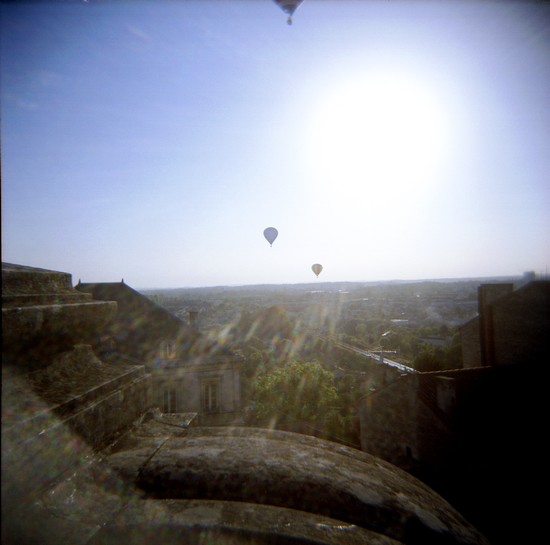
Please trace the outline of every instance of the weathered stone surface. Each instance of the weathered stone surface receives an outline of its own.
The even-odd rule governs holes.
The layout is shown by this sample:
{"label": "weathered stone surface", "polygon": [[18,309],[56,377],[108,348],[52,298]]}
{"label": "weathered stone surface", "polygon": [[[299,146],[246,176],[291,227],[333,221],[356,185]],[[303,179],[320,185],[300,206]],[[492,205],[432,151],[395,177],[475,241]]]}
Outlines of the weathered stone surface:
{"label": "weathered stone surface", "polygon": [[[62,354],[57,363],[29,375],[15,373],[13,366],[2,367],[3,385],[3,403],[2,434],[17,441],[20,437],[32,442],[62,422],[93,446],[97,448],[104,448],[120,432],[127,429],[143,412],[146,406],[148,383],[143,367],[126,365],[119,367],[104,364],[98,360],[93,364],[94,354],[81,345],[75,351]],[[86,363],[91,363],[88,370]]]}
{"label": "weathered stone surface", "polygon": [[[53,352],[60,346],[69,346],[88,338],[115,316],[117,307],[116,302],[103,302],[93,301],[90,295],[75,290],[72,286],[70,274],[60,272],[2,263],[2,325],[3,335],[2,342],[7,362],[11,364],[24,363],[29,367],[29,353],[35,353],[35,359],[42,359],[45,352]],[[26,358],[21,356],[22,352],[27,354]]]}
{"label": "weathered stone surface", "polygon": [[299,510],[333,518],[369,529],[407,543],[485,543],[484,538],[443,499],[413,477],[373,457],[346,447],[317,439],[287,432],[271,433],[265,430],[227,429],[222,433],[213,428],[194,428],[184,437],[172,437],[163,442],[153,454],[150,449],[146,455],[141,448],[118,451],[109,457],[109,462],[125,476],[137,476],[134,482],[150,496],[157,498],[219,499],[271,505]]}
{"label": "weathered stone surface", "polygon": [[[10,366],[2,368],[2,455],[1,459],[2,479],[2,543],[9,545],[56,545],[63,543],[82,545],[121,508],[131,500],[139,497],[132,486],[127,486],[97,455],[91,445],[106,440],[105,434],[112,436],[117,426],[122,425],[126,429],[128,425],[126,421],[131,415],[131,404],[127,403],[118,408],[109,396],[118,396],[120,388],[62,420],[51,405],[34,393],[27,378]],[[79,425],[83,425],[82,436],[74,432]]]}
{"label": "weathered stone surface", "polygon": [[[64,441],[60,457],[64,459],[65,471],[45,488],[29,489],[31,496],[11,495],[3,499],[3,511],[2,543],[17,545],[57,545],[64,543],[75,545],[83,545],[109,521],[115,513],[132,501],[139,501],[140,496],[132,488],[127,486],[90,450],[84,446],[79,446],[75,456],[71,455],[71,446],[75,444],[74,437],[72,443]],[[46,450],[40,454],[43,462],[56,455],[53,446],[50,442],[51,451]],[[27,460],[28,467],[38,468],[31,461]],[[5,505],[4,501],[9,502],[9,508]],[[21,491],[20,485],[15,491]]]}
{"label": "weathered stone surface", "polygon": [[148,500],[141,502],[133,502],[119,512],[115,519],[97,532],[87,545],[117,545],[121,543],[152,542],[168,545],[214,543],[218,545],[239,544],[305,543],[323,545],[399,545],[399,542],[358,526],[329,518],[284,508],[239,502],[188,500]]}
{"label": "weathered stone surface", "polygon": [[69,302],[92,300],[90,296],[81,293],[73,289],[70,274],[68,273],[7,263],[2,263],[2,300],[12,302],[20,298],[24,300],[28,298],[33,298],[33,304],[39,304],[43,301],[42,297],[48,298],[48,304],[55,295],[57,302],[62,302],[66,297]]}
{"label": "weathered stone surface", "polygon": [[81,303],[21,306],[2,307],[2,324],[4,344],[15,342],[19,343],[46,342],[51,343],[55,338],[60,338],[67,344],[80,342],[113,318],[116,312],[116,302],[85,302]]}
{"label": "weathered stone surface", "polygon": [[[76,343],[96,334],[97,328],[115,315],[116,303],[93,302],[89,295],[77,292],[72,288],[69,274],[4,264],[2,268],[2,479],[2,543],[33,544],[84,543],[83,537],[89,536],[113,513],[113,494],[101,495],[109,478],[107,469],[98,472],[97,459],[92,447],[103,447],[144,411],[147,398],[147,384],[143,367],[128,364],[106,365],[96,357],[89,345]],[[116,508],[127,503],[117,491]],[[52,501],[64,490],[70,490],[60,501]],[[100,516],[99,506],[109,506],[109,511]],[[114,482],[124,485],[116,475]]]}
{"label": "weathered stone surface", "polygon": [[[74,399],[98,389],[103,385],[118,379],[125,375],[139,370],[138,366],[128,366],[116,367],[106,365],[98,359],[90,345],[74,345],[72,350],[65,351],[56,355],[50,365],[30,374],[29,378],[34,390],[53,405],[64,404]],[[143,374],[143,367],[140,372]]]}

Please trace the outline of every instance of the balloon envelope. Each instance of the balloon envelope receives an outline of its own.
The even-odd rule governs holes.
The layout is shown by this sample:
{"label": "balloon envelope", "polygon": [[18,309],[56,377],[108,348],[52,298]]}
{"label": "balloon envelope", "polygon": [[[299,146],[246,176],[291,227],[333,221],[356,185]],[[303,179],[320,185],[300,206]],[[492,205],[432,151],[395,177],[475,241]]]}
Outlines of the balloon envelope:
{"label": "balloon envelope", "polygon": [[277,5],[286,13],[291,16],[297,8],[302,2],[304,0],[274,0]]}
{"label": "balloon envelope", "polygon": [[272,245],[278,235],[278,230],[273,227],[269,227],[264,230],[264,236],[270,244],[271,245]]}
{"label": "balloon envelope", "polygon": [[318,278],[318,276],[321,272],[323,268],[321,264],[313,264],[311,268],[312,268],[312,270],[315,274]]}
{"label": "balloon envelope", "polygon": [[274,0],[275,2],[283,11],[289,15],[288,19],[288,23],[291,24],[292,22],[292,16],[296,9],[301,4],[303,0]]}

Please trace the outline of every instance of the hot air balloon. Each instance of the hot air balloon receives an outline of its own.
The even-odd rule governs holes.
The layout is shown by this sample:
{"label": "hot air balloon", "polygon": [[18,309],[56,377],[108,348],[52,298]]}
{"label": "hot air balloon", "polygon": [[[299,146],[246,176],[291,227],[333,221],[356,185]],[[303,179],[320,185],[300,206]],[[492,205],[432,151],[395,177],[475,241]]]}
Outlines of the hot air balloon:
{"label": "hot air balloon", "polygon": [[304,0],[274,0],[277,5],[288,15],[287,23],[290,25],[292,24],[292,16],[295,11],[302,2]]}
{"label": "hot air balloon", "polygon": [[324,267],[320,264],[313,264],[311,268],[315,274],[317,278],[321,272],[323,268]]}
{"label": "hot air balloon", "polygon": [[274,242],[278,235],[278,230],[273,227],[268,227],[263,231],[264,236],[270,244],[271,247],[273,243]]}

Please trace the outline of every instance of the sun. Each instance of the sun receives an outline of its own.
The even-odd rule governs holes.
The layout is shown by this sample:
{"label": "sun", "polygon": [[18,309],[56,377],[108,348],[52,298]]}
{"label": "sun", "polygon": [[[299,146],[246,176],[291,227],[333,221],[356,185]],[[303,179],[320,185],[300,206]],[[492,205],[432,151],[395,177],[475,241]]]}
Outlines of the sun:
{"label": "sun", "polygon": [[318,189],[334,202],[339,194],[354,195],[359,198],[374,201],[387,199],[409,201],[415,198],[432,183],[434,171],[444,155],[446,143],[446,115],[436,95],[413,78],[397,75],[379,74],[368,77],[353,78],[329,86],[312,108],[306,147],[308,164]]}

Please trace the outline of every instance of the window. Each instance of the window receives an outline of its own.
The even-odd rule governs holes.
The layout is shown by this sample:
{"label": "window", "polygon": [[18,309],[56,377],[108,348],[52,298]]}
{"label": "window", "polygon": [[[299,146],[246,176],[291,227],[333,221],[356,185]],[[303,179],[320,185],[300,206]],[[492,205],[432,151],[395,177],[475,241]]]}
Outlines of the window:
{"label": "window", "polygon": [[163,395],[163,413],[173,413],[177,412],[176,395],[176,389],[167,389],[169,390],[164,390]]}
{"label": "window", "polygon": [[202,409],[204,413],[214,413],[219,412],[219,378],[214,380],[207,380],[202,382],[201,387],[201,394],[202,398],[201,403]]}
{"label": "window", "polygon": [[171,340],[162,340],[160,346],[160,357],[164,359],[174,359],[176,356],[176,351],[175,342]]}

